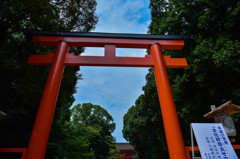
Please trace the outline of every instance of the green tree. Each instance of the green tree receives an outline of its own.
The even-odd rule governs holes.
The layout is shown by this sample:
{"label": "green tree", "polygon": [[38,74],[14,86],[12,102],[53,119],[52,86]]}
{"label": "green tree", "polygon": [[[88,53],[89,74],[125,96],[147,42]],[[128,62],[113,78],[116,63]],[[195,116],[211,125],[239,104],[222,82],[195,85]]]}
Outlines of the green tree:
{"label": "green tree", "polygon": [[124,138],[132,144],[135,148],[137,152],[140,159],[145,159],[152,158],[150,159],[168,158],[167,148],[164,131],[162,121],[160,107],[155,82],[153,69],[149,69],[149,72],[146,77],[147,83],[143,88],[144,94],[140,95],[136,101],[134,106],[132,106],[124,116],[124,121],[123,134]]}
{"label": "green tree", "polygon": [[125,155],[120,153],[120,152],[117,146],[115,145],[114,147],[110,149],[110,157],[109,155],[108,159],[123,159]]}
{"label": "green tree", "polygon": [[[95,136],[99,134],[100,133],[96,130],[90,127],[80,127],[77,133],[75,127],[73,126],[71,122],[65,122],[65,124],[58,126],[62,128],[58,131],[60,133],[58,138],[55,137],[54,139],[59,141],[53,141],[48,144],[49,147],[53,148],[54,153],[48,153],[47,159],[48,158],[59,158],[78,159],[89,159],[94,157],[94,153],[90,148],[90,143],[88,139],[89,136]],[[53,149],[48,149],[48,151],[51,151]],[[56,128],[53,130],[57,131],[57,129]]]}
{"label": "green tree", "polygon": [[65,152],[65,157],[66,155],[68,159],[88,159],[93,158],[94,154],[94,152],[89,152],[89,146],[90,144],[88,140],[83,137],[79,136],[80,137],[75,137],[75,136],[71,138],[72,139],[67,140],[66,144],[66,148],[64,152]]}
{"label": "green tree", "polygon": [[76,105],[71,109],[72,115],[72,119],[71,124],[74,129],[76,136],[84,136],[90,143],[90,148],[94,153],[94,158],[99,159],[105,159],[110,155],[110,151],[114,146],[114,139],[112,135],[111,134],[115,129],[115,124],[112,117],[105,109],[98,105],[94,105],[90,103],[83,103],[82,105],[80,104]]}
{"label": "green tree", "polygon": [[[40,100],[49,70],[49,66],[31,66],[27,63],[30,54],[46,54],[46,52],[55,52],[54,48],[47,48],[42,46],[38,47],[34,46],[30,40],[24,34],[24,30],[38,29],[41,30],[53,30],[72,31],[87,32],[93,29],[98,20],[95,14],[96,4],[96,0],[68,0],[64,1],[58,0],[18,0],[0,0],[0,69],[1,77],[0,82],[1,86],[0,93],[1,98],[0,103],[0,109],[8,115],[0,120],[1,129],[0,136],[2,136],[0,140],[0,147],[27,147],[33,125]],[[66,135],[63,130],[65,121],[70,120],[70,107],[74,101],[73,93],[75,93],[75,87],[77,80],[82,76],[77,73],[80,67],[66,67],[63,78],[60,91],[50,136],[46,158],[54,158],[55,154],[58,150],[58,146]],[[75,54],[79,54],[84,50],[81,48],[79,49],[74,49]],[[0,158],[5,158],[1,156]]]}
{"label": "green tree", "polygon": [[[240,20],[240,2],[233,0],[226,1],[222,0],[218,1],[194,0],[151,0],[149,6],[151,9],[151,20],[148,33],[153,34],[180,35],[193,35],[195,39],[186,42],[185,48],[181,51],[170,51],[164,50],[165,55],[171,54],[174,57],[186,57],[189,65],[187,69],[168,69],[168,73],[177,109],[184,138],[186,145],[190,145],[190,140],[189,125],[193,122],[214,122],[210,119],[204,119],[203,115],[210,111],[210,105],[214,104],[219,105],[228,100],[232,100],[236,104],[240,105],[240,86],[239,82],[240,72],[240,53],[239,49],[240,45]],[[132,124],[131,131],[129,129],[129,123],[133,123],[137,119],[147,119],[155,116],[161,121],[161,114],[155,110],[155,106],[159,108],[159,104],[152,104],[157,103],[158,99],[149,100],[158,95],[155,89],[152,93],[144,91],[149,85],[149,81],[153,81],[154,89],[155,87],[154,76],[151,68],[146,78],[148,83],[143,87],[144,94],[139,97],[134,105],[124,117],[124,126],[123,133],[125,132],[126,139],[132,144],[137,147],[150,142],[142,142],[140,139],[135,141],[131,138],[126,136],[133,136],[138,135],[141,139],[146,133],[135,133],[134,129],[141,128]],[[153,127],[146,124],[145,131],[149,134],[155,133],[158,137],[158,142],[165,143],[165,139],[164,135],[160,133],[156,133],[157,130],[163,130],[162,122],[158,122],[159,126],[152,132]],[[141,114],[140,112],[147,109],[154,110],[152,114],[147,113]],[[145,154],[141,156],[141,151],[137,149],[141,158],[147,158]],[[161,154],[161,151],[156,152],[151,154]],[[157,141],[153,137],[152,142]],[[132,117],[132,113],[137,116]],[[240,131],[238,126],[236,131]],[[150,149],[147,153],[151,153]],[[147,103],[145,105],[141,103]]]}

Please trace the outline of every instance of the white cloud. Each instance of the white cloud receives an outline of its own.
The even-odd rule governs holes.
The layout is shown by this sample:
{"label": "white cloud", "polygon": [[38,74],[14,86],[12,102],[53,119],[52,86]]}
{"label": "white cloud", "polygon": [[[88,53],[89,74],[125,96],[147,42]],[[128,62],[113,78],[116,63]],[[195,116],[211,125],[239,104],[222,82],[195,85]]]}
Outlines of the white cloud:
{"label": "white cloud", "polygon": [[118,142],[123,142],[125,141],[122,136],[123,120],[123,116],[132,105],[134,105],[135,101],[140,94],[142,94],[142,86],[145,85],[145,75],[147,72],[147,68],[131,68],[111,67],[105,68],[107,67],[81,67],[81,73],[83,73],[83,80],[80,80],[77,86],[78,88],[77,94],[75,94],[76,100],[74,104],[91,102],[91,103],[99,105],[105,108],[113,117],[116,124],[116,129],[113,134],[117,139]]}
{"label": "white cloud", "polygon": [[[144,0],[98,0],[97,13],[98,14],[100,18],[95,31],[100,32],[106,32],[125,33],[146,33],[149,22],[150,17],[149,16],[148,1]],[[143,20],[145,18],[148,20]]]}
{"label": "white cloud", "polygon": [[[110,67],[81,67],[80,73],[83,73],[83,80],[80,80],[77,85],[78,89],[75,95],[76,100],[74,104],[90,102],[104,107],[113,117],[116,124],[116,129],[113,134],[116,138],[118,142],[126,142],[122,136],[123,120],[123,116],[134,103],[137,98],[142,92],[142,86],[145,85],[145,76],[147,73],[147,68],[132,68]],[[99,17],[99,21],[94,32],[130,33],[139,33],[146,34],[150,20],[150,11],[148,8],[148,0],[97,0],[98,3],[96,12]],[[144,57],[146,50],[138,49],[116,49],[117,56],[137,56]],[[90,56],[103,56],[104,52],[103,48],[86,48],[84,55]]]}
{"label": "white cloud", "polygon": [[[101,106],[107,107],[110,105],[120,105],[128,107],[132,105],[137,97],[142,93],[142,87],[145,83],[145,75],[147,72],[147,68],[123,68],[119,67],[117,68],[111,67],[105,68],[107,67],[81,67],[81,73],[83,73],[83,80],[80,80],[77,85],[78,89],[77,93],[75,96],[78,100],[80,99],[82,100],[87,99],[95,102],[95,104],[104,104]],[[75,103],[76,105],[77,99]]]}

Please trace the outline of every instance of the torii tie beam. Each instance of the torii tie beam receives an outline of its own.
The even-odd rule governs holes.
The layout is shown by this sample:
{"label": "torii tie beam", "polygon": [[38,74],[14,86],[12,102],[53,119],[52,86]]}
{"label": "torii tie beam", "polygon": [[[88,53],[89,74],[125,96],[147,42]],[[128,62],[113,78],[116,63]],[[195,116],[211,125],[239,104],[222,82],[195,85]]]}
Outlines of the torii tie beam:
{"label": "torii tie beam", "polygon": [[[33,33],[32,39],[35,45],[54,46],[57,48],[55,53],[48,53],[45,55],[30,55],[29,64],[34,65],[51,65],[51,67],[39,107],[32,133],[27,150],[26,155],[23,159],[44,159],[47,144],[59,90],[62,77],[65,66],[103,66],[126,67],[154,67],[155,76],[163,120],[169,153],[171,159],[185,159],[190,156],[186,152],[180,126],[167,74],[166,68],[187,68],[187,62],[185,58],[171,58],[171,56],[162,56],[162,49],[171,50],[180,50],[183,48],[185,39],[189,39],[192,37],[186,36],[149,35],[145,34],[122,34],[100,33],[88,33],[66,32],[54,32],[38,31]],[[68,53],[69,47],[105,47],[105,52],[104,56],[77,56],[72,53]],[[116,48],[135,48],[146,49],[150,48],[151,54],[144,57],[116,57]]]}

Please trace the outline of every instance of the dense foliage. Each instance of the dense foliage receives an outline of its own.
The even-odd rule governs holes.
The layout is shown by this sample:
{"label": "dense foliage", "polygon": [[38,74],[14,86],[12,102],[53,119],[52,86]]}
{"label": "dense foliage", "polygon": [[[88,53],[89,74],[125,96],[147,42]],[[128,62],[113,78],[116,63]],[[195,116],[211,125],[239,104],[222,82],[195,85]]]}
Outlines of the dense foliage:
{"label": "dense foliage", "polygon": [[[169,51],[165,50],[163,54],[169,54],[175,57],[186,57],[189,65],[187,69],[168,69],[168,73],[180,121],[182,131],[186,145],[190,145],[190,130],[189,125],[193,122],[213,122],[213,119],[204,119],[203,115],[211,110],[209,106],[213,104],[217,106],[231,99],[235,104],[240,105],[240,30],[240,1],[232,0],[227,1],[223,0],[218,1],[198,0],[151,0],[149,5],[151,9],[151,16],[152,20],[148,32],[151,34],[182,35],[194,35],[193,41],[187,41],[185,48],[181,51]],[[135,147],[139,154],[139,159],[150,158],[167,158],[167,151],[161,115],[157,96],[153,70],[151,69],[146,77],[147,83],[143,88],[144,94],[137,99],[135,105],[130,108],[124,118],[124,126],[123,133],[125,138]],[[239,115],[235,116],[236,125],[240,124]],[[238,134],[236,144],[240,142]],[[238,132],[240,132],[240,127],[236,126]]]}
{"label": "dense foliage", "polygon": [[[64,1],[60,0],[0,0],[0,72],[1,76],[0,81],[1,86],[0,93],[1,98],[0,103],[0,110],[6,113],[6,117],[0,119],[1,130],[0,133],[0,147],[27,147],[34,121],[49,69],[49,66],[30,66],[27,61],[30,54],[46,54],[46,52],[54,52],[55,48],[38,47],[34,46],[32,42],[24,35],[23,30],[39,29],[42,30],[51,30],[72,31],[87,32],[93,29],[98,20],[95,14],[96,4],[96,0],[68,0]],[[77,73],[80,67],[66,67],[60,90],[58,102],[56,108],[55,114],[50,136],[46,158],[54,158],[59,151],[56,145],[62,144],[62,140],[66,137],[65,132],[65,121],[70,121],[70,107],[74,101],[73,92],[74,94],[76,82],[81,76]],[[84,49],[75,49],[75,54],[80,54]],[[80,138],[74,141],[77,143],[85,139]],[[5,158],[12,158],[10,156]],[[2,155],[0,158],[4,158]]]}
{"label": "dense foliage", "polygon": [[83,137],[83,135],[85,139],[89,141],[89,150],[94,153],[94,158],[99,159],[105,159],[107,158],[109,154],[111,149],[114,149],[114,139],[112,135],[111,134],[115,129],[115,124],[111,115],[103,108],[98,105],[94,105],[90,103],[83,103],[85,104],[80,104],[76,105],[71,109],[72,113],[72,119],[71,123],[73,130],[74,128],[73,134],[74,132],[73,136],[79,137]]}
{"label": "dense foliage", "polygon": [[46,156],[49,158],[57,158],[80,159],[106,159],[112,156],[117,151],[115,145],[115,139],[111,134],[115,129],[115,124],[112,117],[105,109],[98,105],[94,105],[90,103],[83,103],[82,105],[80,104],[74,106],[71,110],[71,120],[64,123],[64,124],[60,125],[62,129],[58,130],[58,134],[59,138],[54,138],[57,142],[50,142],[48,146],[55,149],[55,156]]}
{"label": "dense foliage", "polygon": [[134,106],[132,106],[124,116],[124,121],[123,134],[124,138],[132,144],[135,148],[138,153],[139,158],[155,158],[157,159],[162,157],[167,159],[167,154],[161,153],[167,151],[164,134],[164,130],[162,126],[162,119],[160,115],[161,114],[159,106],[159,102],[155,83],[153,69],[150,69],[148,74],[146,77],[147,83],[143,88],[144,94],[140,95],[136,101]]}

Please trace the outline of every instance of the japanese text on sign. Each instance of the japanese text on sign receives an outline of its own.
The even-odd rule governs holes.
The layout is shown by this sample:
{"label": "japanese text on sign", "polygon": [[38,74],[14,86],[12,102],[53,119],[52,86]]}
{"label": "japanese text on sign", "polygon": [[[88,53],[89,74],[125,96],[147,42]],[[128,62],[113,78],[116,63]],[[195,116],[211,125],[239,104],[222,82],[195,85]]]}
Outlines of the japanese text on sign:
{"label": "japanese text on sign", "polygon": [[191,125],[197,141],[200,151],[201,155],[203,159],[238,159],[238,158],[230,142],[222,125],[223,124],[207,123],[193,123]]}

